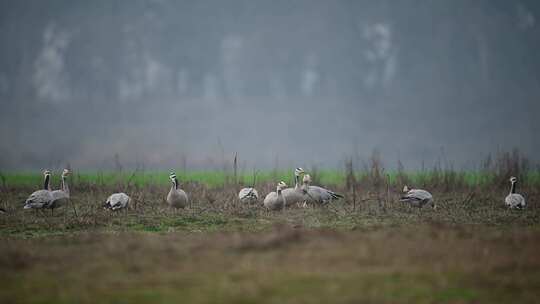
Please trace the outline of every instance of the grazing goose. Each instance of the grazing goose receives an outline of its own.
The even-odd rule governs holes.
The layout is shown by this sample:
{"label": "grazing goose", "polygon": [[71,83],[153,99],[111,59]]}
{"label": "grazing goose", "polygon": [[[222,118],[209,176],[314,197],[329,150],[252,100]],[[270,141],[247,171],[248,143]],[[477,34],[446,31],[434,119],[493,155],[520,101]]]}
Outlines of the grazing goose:
{"label": "grazing goose", "polygon": [[505,205],[510,208],[522,209],[525,208],[526,204],[525,198],[520,194],[516,193],[517,178],[515,177],[511,177],[510,180],[511,186],[510,193],[506,196],[505,201]]}
{"label": "grazing goose", "polygon": [[123,193],[114,193],[108,197],[106,201],[103,205],[104,209],[110,209],[114,211],[128,207],[129,203],[130,203],[131,199],[127,194]]}
{"label": "grazing goose", "polygon": [[29,196],[25,202],[24,209],[38,209],[45,208],[53,199],[50,188],[50,175],[51,175],[49,170],[45,170],[43,173],[44,175],[44,184],[43,189],[34,192]]}
{"label": "grazing goose", "polygon": [[188,197],[186,193],[181,189],[179,189],[179,186],[177,178],[175,173],[171,171],[170,176],[170,177],[172,184],[171,188],[168,194],[166,199],[169,206],[176,208],[184,208],[187,206],[188,202]]}
{"label": "grazing goose", "polygon": [[296,168],[294,172],[295,183],[295,187],[293,188],[289,188],[282,190],[282,194],[285,198],[288,206],[295,204],[297,204],[303,201],[304,201],[304,195],[300,182],[300,177],[306,172],[301,168]]}
{"label": "grazing goose", "polygon": [[70,197],[70,193],[68,184],[66,180],[67,176],[71,173],[68,169],[64,169],[61,176],[61,189],[59,190],[55,190],[51,192],[53,199],[46,207],[51,209],[51,214],[53,213],[55,208],[63,206],[67,201]]}
{"label": "grazing goose", "polygon": [[249,188],[244,188],[240,190],[238,196],[241,202],[246,203],[253,204],[251,203],[256,203],[259,197],[258,193],[256,189],[252,187],[247,187]]}
{"label": "grazing goose", "polygon": [[338,199],[343,198],[343,196],[339,194],[321,187],[317,186],[310,186],[311,178],[309,174],[305,174],[303,178],[302,190],[304,194],[304,208],[308,204],[326,204]]}
{"label": "grazing goose", "polygon": [[282,181],[280,181],[277,185],[276,192],[271,192],[268,194],[266,196],[263,203],[265,207],[269,210],[278,210],[283,209],[286,205],[286,200],[282,193],[283,188],[287,187],[287,185]]}
{"label": "grazing goose", "polygon": [[403,189],[404,195],[400,198],[400,202],[404,202],[408,203],[412,206],[420,208],[427,204],[431,205],[433,209],[436,209],[436,206],[433,200],[432,194],[425,190],[419,189],[410,189],[405,185]]}

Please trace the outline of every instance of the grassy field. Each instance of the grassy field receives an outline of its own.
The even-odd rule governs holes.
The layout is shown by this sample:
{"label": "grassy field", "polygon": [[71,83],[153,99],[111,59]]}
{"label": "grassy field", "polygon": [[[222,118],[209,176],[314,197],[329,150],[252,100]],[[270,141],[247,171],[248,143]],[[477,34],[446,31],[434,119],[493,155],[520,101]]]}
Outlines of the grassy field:
{"label": "grassy field", "polygon": [[[540,187],[529,180],[519,191],[525,194],[529,204],[526,210],[509,210],[503,207],[503,200],[508,190],[506,181],[479,184],[447,183],[427,178],[424,183],[432,185],[438,208],[412,209],[399,203],[400,178],[415,182],[414,177],[394,175],[395,180],[383,183],[371,174],[366,177],[358,175],[353,188],[346,186],[347,177],[344,173],[318,171],[319,181],[344,194],[346,199],[322,208],[291,208],[277,212],[267,212],[259,205],[243,205],[235,198],[241,184],[234,184],[226,174],[194,172],[182,175],[183,187],[190,194],[192,205],[184,210],[170,210],[163,201],[168,191],[167,172],[138,174],[74,174],[71,179],[72,202],[52,213],[22,209],[22,201],[42,182],[37,174],[4,174],[0,203],[9,212],[0,216],[0,303],[358,303],[537,303],[540,296],[540,207]],[[134,198],[129,210],[114,213],[101,209],[100,204],[114,191],[125,191]],[[261,174],[256,187],[264,194],[274,188],[274,172]]]}

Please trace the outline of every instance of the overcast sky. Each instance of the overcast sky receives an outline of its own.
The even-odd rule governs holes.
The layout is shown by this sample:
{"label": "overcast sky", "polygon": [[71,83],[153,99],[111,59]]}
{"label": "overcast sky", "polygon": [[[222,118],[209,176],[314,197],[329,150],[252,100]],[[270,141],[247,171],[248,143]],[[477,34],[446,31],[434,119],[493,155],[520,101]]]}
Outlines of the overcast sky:
{"label": "overcast sky", "polygon": [[33,169],[69,165],[83,169],[113,169],[116,157],[124,167],[210,169],[219,168],[237,152],[242,169],[302,166],[341,167],[346,157],[365,160],[377,149],[390,168],[400,159],[409,170],[441,160],[453,163],[456,168],[476,167],[489,153],[518,149],[534,161],[540,161],[540,27],[540,2],[495,0],[399,1],[258,1],[254,0],[216,1],[2,1],[0,7],[0,170]]}

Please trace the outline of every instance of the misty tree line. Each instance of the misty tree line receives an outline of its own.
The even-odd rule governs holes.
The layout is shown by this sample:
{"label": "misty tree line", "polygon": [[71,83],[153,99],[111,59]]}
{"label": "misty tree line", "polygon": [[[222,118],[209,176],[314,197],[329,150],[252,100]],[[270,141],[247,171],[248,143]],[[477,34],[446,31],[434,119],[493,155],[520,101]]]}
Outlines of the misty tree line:
{"label": "misty tree line", "polygon": [[474,87],[504,87],[511,83],[527,86],[528,82],[537,81],[538,60],[536,50],[539,45],[535,15],[539,8],[535,1],[510,2],[506,1],[451,1],[434,3],[429,1],[354,1],[348,2],[306,1],[302,2],[232,1],[225,3],[202,1],[191,3],[175,1],[85,2],[64,1],[14,2],[4,1],[2,5],[2,69],[0,73],[0,87],[3,101],[31,102],[41,99],[54,103],[74,99],[97,103],[118,100],[134,101],[155,98],[201,97],[227,99],[258,96],[290,97],[324,95],[355,98],[419,85],[439,75],[441,88],[454,91]]}
{"label": "misty tree line", "polygon": [[[13,132],[12,144],[26,150],[24,139],[35,137],[12,127],[24,122],[37,129],[49,117],[54,117],[48,132],[57,132],[63,123],[85,122],[89,125],[99,122],[143,120],[152,106],[172,104],[239,105],[300,100],[300,105],[332,103],[344,107],[343,113],[359,120],[368,107],[370,116],[383,116],[389,121],[400,121],[404,109],[422,109],[424,114],[447,113],[447,118],[432,120],[445,125],[438,131],[447,133],[453,116],[473,121],[487,108],[486,123],[471,123],[468,130],[476,135],[491,132],[496,121],[518,122],[518,130],[526,130],[527,141],[540,130],[534,116],[540,113],[538,104],[540,59],[537,51],[540,46],[538,20],[540,5],[534,1],[337,1],[214,1],[91,1],[3,1],[0,5],[0,96],[5,139]],[[97,131],[90,126],[77,129],[78,135],[107,133],[107,127]],[[528,108],[525,125],[520,116],[507,113],[520,108]],[[55,150],[76,151],[72,144],[58,141]],[[37,118],[32,121],[25,119],[29,114]],[[66,136],[77,136],[66,129]],[[133,112],[125,117],[127,107]],[[460,135],[449,133],[449,137],[456,138]]]}

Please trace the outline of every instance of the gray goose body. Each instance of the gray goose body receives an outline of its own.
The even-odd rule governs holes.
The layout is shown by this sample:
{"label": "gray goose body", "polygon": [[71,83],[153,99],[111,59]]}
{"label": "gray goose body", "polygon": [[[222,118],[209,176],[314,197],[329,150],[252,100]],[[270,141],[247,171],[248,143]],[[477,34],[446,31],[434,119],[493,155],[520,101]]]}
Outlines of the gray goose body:
{"label": "gray goose body", "polygon": [[43,189],[33,192],[26,200],[24,205],[24,209],[39,209],[46,208],[53,200],[52,192],[50,189],[50,173],[47,169],[44,173],[44,185]]}
{"label": "gray goose body", "polygon": [[170,177],[172,184],[171,188],[167,196],[166,200],[169,205],[170,206],[174,208],[184,208],[188,205],[189,201],[187,194],[183,190],[179,188],[178,181],[176,177],[176,174],[174,172],[170,174]]}
{"label": "gray goose body", "polygon": [[263,202],[263,205],[269,210],[280,210],[285,208],[287,204],[285,198],[282,194],[282,189],[287,185],[282,181],[278,184],[275,192],[271,192],[267,194]]}
{"label": "gray goose body", "polygon": [[327,204],[333,201],[333,200],[337,200],[343,198],[343,196],[330,190],[317,186],[310,185],[311,181],[310,175],[308,173],[304,176],[302,188],[304,195],[304,199],[307,204]]}

